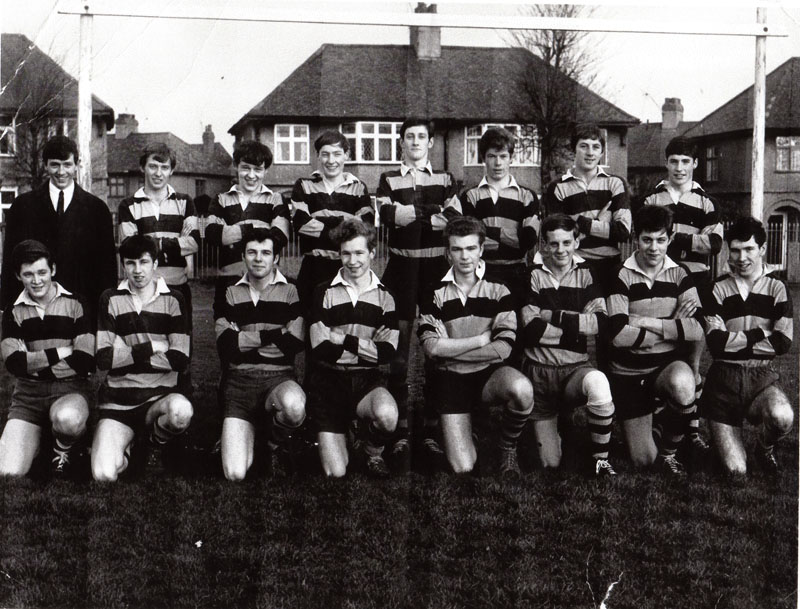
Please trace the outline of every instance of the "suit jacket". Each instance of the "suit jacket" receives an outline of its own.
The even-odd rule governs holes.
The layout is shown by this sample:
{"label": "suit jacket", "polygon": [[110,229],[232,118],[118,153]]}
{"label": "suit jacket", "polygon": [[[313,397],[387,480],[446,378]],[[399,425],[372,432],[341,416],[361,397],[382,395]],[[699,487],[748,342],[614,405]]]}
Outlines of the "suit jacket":
{"label": "suit jacket", "polygon": [[35,239],[45,244],[51,251],[56,267],[56,279],[64,288],[83,297],[89,309],[88,315],[95,325],[97,317],[97,310],[100,294],[107,289],[116,287],[117,279],[116,252],[111,214],[105,202],[76,185],[73,198],[60,220],[50,199],[48,186],[46,182],[43,186],[18,196],[6,214],[6,225],[3,242],[3,257],[0,278],[0,305],[4,309],[11,305],[22,290],[22,284],[17,280],[11,257],[14,246],[26,239]]}

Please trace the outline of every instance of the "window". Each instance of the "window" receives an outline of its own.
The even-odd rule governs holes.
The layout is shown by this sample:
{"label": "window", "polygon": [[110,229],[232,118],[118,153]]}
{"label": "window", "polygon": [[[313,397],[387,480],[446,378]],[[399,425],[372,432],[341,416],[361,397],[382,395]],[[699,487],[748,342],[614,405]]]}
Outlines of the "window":
{"label": "window", "polygon": [[280,163],[309,164],[309,130],[308,125],[301,125],[279,124],[275,126],[275,162]]}
{"label": "window", "polygon": [[73,139],[77,138],[77,119],[65,119],[54,119],[49,122],[48,129],[48,137],[52,137],[57,135],[61,135],[69,137]]}
{"label": "window", "polygon": [[109,196],[114,197],[125,197],[126,195],[125,182],[123,177],[110,177],[108,181],[109,185]]}
{"label": "window", "polygon": [[0,191],[0,223],[5,221],[4,217],[6,209],[9,209],[13,201],[17,195],[17,188],[2,188]]}
{"label": "window", "polygon": [[13,156],[15,152],[15,129],[13,124],[5,120],[0,120],[0,156]]}
{"label": "window", "polygon": [[710,146],[706,148],[706,161],[705,178],[706,182],[714,182],[718,181],[718,160],[721,156],[720,149],[716,146]]}
{"label": "window", "polygon": [[776,171],[796,172],[800,171],[800,136],[782,137],[776,137],[777,158]]}
{"label": "window", "polygon": [[367,163],[396,163],[402,159],[402,152],[400,136],[400,122],[357,122],[341,124],[341,131],[350,142],[350,158],[352,162]]}
{"label": "window", "polygon": [[487,129],[503,127],[515,135],[516,143],[511,166],[539,166],[541,153],[538,139],[536,126],[529,124],[524,125],[516,124],[483,124],[465,128],[465,165],[480,165],[478,150],[478,142]]}

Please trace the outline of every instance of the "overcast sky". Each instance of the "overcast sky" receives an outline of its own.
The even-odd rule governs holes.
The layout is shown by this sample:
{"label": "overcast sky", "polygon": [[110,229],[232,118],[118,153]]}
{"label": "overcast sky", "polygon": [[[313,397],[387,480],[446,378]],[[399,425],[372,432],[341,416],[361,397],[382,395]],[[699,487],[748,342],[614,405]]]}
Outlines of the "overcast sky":
{"label": "overcast sky", "polygon": [[[408,28],[396,27],[194,21],[150,18],[94,17],[94,45],[93,92],[120,113],[135,113],[141,131],[170,131],[190,143],[200,143],[203,126],[210,123],[218,139],[230,150],[234,139],[226,131],[324,43],[408,44]],[[687,120],[698,120],[754,83],[754,39],[747,37],[623,34],[591,35],[591,42],[604,62],[599,78],[604,96],[642,121],[661,121],[660,107],[665,97],[681,97]],[[0,30],[25,34],[73,74],[78,75],[79,16],[57,14],[58,8],[79,8],[86,4],[95,10],[110,7],[120,11],[135,5],[137,11],[155,14],[186,9],[187,0],[140,0],[135,3],[106,0],[25,0],[23,11],[19,0],[0,0]],[[607,3],[598,8],[595,17],[673,23],[680,29],[680,23],[755,23],[755,7],[744,2],[715,7],[710,2],[677,0],[669,4],[650,1],[643,8]],[[791,33],[788,38],[769,38],[767,45],[767,70],[772,70],[793,55],[800,55],[800,8],[797,1],[769,5],[767,23]],[[443,29],[442,45],[507,46],[507,31]],[[416,3],[318,2],[292,2],[291,6],[307,10],[356,12],[360,10],[411,11]],[[462,4],[441,3],[438,8],[440,14],[517,14],[520,5],[474,1]],[[195,6],[248,14],[246,0],[195,0]]]}

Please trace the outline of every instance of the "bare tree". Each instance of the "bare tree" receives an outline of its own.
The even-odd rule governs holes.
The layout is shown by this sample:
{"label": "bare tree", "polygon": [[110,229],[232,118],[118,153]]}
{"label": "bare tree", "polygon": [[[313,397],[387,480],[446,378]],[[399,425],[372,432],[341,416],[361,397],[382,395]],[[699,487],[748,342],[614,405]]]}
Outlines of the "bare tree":
{"label": "bare tree", "polygon": [[[541,172],[542,186],[553,179],[570,164],[571,156],[567,142],[570,133],[578,118],[579,84],[587,87],[597,85],[597,70],[598,58],[589,42],[587,32],[554,30],[514,30],[509,33],[509,43],[532,52],[532,56],[525,67],[521,87],[525,92],[529,106],[527,114],[518,118],[536,125],[541,149]],[[593,7],[569,4],[555,5],[532,5],[525,9],[528,16],[568,18],[589,17],[595,12]]]}

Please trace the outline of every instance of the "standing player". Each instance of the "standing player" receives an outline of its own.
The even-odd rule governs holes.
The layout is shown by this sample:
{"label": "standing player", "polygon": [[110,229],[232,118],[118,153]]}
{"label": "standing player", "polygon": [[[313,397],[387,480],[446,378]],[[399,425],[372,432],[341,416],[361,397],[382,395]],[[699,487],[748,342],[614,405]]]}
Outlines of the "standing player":
{"label": "standing player", "polygon": [[90,389],[87,377],[94,369],[94,336],[82,301],[53,280],[55,268],[50,251],[38,241],[26,240],[17,244],[11,252],[11,264],[24,288],[12,305],[6,308],[3,315],[1,351],[7,368],[16,378],[6,425],[0,438],[0,475],[21,476],[27,474],[38,452],[43,428],[51,429],[54,439],[51,469],[55,475],[64,475],[69,471],[71,449],[85,432],[89,413]]}
{"label": "standing player", "polygon": [[133,235],[120,244],[120,257],[127,277],[117,289],[105,291],[101,298],[97,337],[97,366],[109,373],[100,388],[98,396],[99,419],[93,440],[91,466],[94,479],[100,481],[115,481],[128,466],[133,440],[137,435],[148,434],[150,452],[147,464],[157,467],[160,463],[162,447],[189,426],[193,413],[192,405],[186,397],[177,391],[178,374],[187,368],[189,361],[189,343],[188,324],[182,296],[168,287],[163,277],[157,276],[159,253],[155,240],[142,235]]}
{"label": "standing player", "polygon": [[320,457],[326,476],[341,477],[345,475],[349,459],[345,435],[355,417],[366,423],[366,440],[363,445],[367,471],[374,477],[386,477],[389,472],[382,455],[387,438],[395,431],[398,415],[396,402],[386,388],[386,377],[378,367],[394,358],[398,340],[397,320],[392,296],[369,267],[375,255],[376,235],[374,227],[354,218],[342,222],[330,235],[339,246],[342,268],[330,283],[316,286],[310,329],[312,353],[315,360],[309,384],[308,409],[317,427]]}
{"label": "standing player", "polygon": [[786,285],[768,270],[764,258],[766,254],[766,233],[762,224],[754,218],[746,217],[737,220],[727,231],[725,237],[729,247],[731,273],[720,276],[715,282],[708,303],[705,320],[708,346],[714,360],[708,372],[701,403],[702,413],[709,422],[712,442],[726,470],[733,474],[746,474],[746,455],[741,430],[745,419],[760,428],[755,456],[762,469],[771,475],[778,472],[778,463],[774,454],[774,445],[791,430],[794,416],[789,399],[779,384],[779,376],[772,368],[771,363],[775,356],[787,353],[791,347],[793,332],[793,307]]}
{"label": "standing player", "polygon": [[597,477],[617,474],[608,460],[614,406],[607,376],[588,363],[587,336],[597,336],[600,327],[607,322],[605,301],[589,267],[575,252],[579,245],[579,232],[575,221],[565,214],[553,214],[543,222],[540,251],[535,254],[530,284],[529,302],[522,310],[526,357],[523,370],[534,386],[534,406],[532,416],[541,461],[545,468],[557,468],[562,461],[561,441],[558,431],[558,415],[584,403],[587,408],[592,450],[592,471]]}
{"label": "standing player", "polygon": [[237,183],[226,192],[219,194],[210,204],[205,235],[209,243],[219,246],[219,274],[215,283],[214,314],[219,315],[219,307],[224,305],[227,288],[237,282],[246,271],[242,256],[245,243],[250,240],[251,233],[257,228],[272,228],[274,245],[280,249],[288,243],[289,233],[289,210],[281,195],[270,190],[263,182],[266,172],[272,164],[273,158],[271,150],[260,142],[250,140],[241,142],[234,148],[233,159],[237,174]]}
{"label": "standing player", "polygon": [[349,142],[339,131],[326,131],[315,140],[314,146],[318,156],[318,169],[308,178],[301,178],[296,181],[292,192],[293,228],[299,236],[300,248],[303,258],[297,279],[298,293],[305,312],[309,311],[314,288],[321,282],[330,282],[341,268],[338,248],[331,238],[331,231],[345,219],[356,217],[368,224],[374,224],[374,211],[366,185],[351,173],[344,171],[349,151]]}
{"label": "standing player", "polygon": [[[719,253],[722,242],[723,229],[714,200],[692,178],[698,163],[697,146],[685,137],[676,137],[669,142],[665,150],[667,178],[658,184],[653,192],[645,198],[644,205],[657,205],[667,207],[673,213],[674,231],[667,253],[672,259],[681,263],[687,268],[703,304],[712,284],[710,265],[711,257]],[[689,361],[695,375],[697,392],[702,390],[702,378],[700,374],[700,361],[706,342],[702,340],[690,343],[692,348]],[[702,452],[708,452],[708,446],[699,432],[699,419],[696,415],[690,423],[692,444]]]}
{"label": "standing player", "polygon": [[479,220],[469,217],[457,217],[449,222],[444,231],[447,259],[453,265],[422,309],[418,332],[423,350],[433,365],[427,370],[430,393],[439,409],[445,455],[455,474],[473,471],[477,457],[472,431],[472,413],[483,405],[500,402],[504,405],[501,433],[501,474],[519,475],[516,450],[518,439],[533,408],[533,389],[529,381],[518,371],[503,364],[510,354],[515,340],[517,323],[511,295],[506,285],[485,279],[485,263],[481,260],[486,233],[485,227]]}
{"label": "standing player", "polygon": [[216,319],[217,346],[226,372],[220,384],[224,414],[221,443],[223,473],[228,480],[243,480],[253,462],[254,451],[255,425],[264,413],[271,413],[271,434],[269,445],[271,450],[273,475],[285,474],[290,463],[290,437],[292,432],[301,425],[305,417],[305,394],[294,378],[294,356],[303,349],[305,330],[295,286],[289,283],[277,267],[280,257],[271,230],[264,228],[250,230],[242,255],[246,270],[244,276],[234,285],[227,289],[225,303]]}
{"label": "standing player", "polygon": [[[612,344],[609,381],[632,461],[638,467],[651,466],[658,459],[658,467],[668,475],[683,476],[685,472],[675,453],[696,410],[694,375],[689,365],[681,357],[690,341],[701,340],[703,333],[701,323],[702,308],[696,291],[686,270],[666,255],[672,229],[671,211],[663,207],[646,206],[638,210],[634,222],[638,248],[621,266],[607,303]],[[652,433],[652,418],[657,398],[664,406],[664,428],[660,447],[656,447]]]}
{"label": "standing player", "polygon": [[[381,221],[389,228],[389,258],[382,280],[386,286],[396,297],[400,337],[397,355],[390,367],[389,388],[400,409],[397,437],[392,448],[393,460],[399,470],[406,471],[410,464],[410,451],[407,402],[408,394],[407,380],[409,351],[412,327],[418,307],[448,269],[442,242],[442,232],[449,218],[460,213],[460,206],[453,177],[447,171],[433,171],[428,155],[434,144],[434,124],[426,119],[408,117],[401,126],[400,132],[403,161],[399,169],[383,173],[380,178],[377,193]],[[430,399],[425,398],[426,410],[424,414],[424,446],[430,460],[436,460],[443,454],[436,438],[438,431],[438,419]]]}
{"label": "standing player", "polygon": [[535,194],[529,189],[519,186],[510,171],[515,147],[515,137],[504,128],[490,128],[483,134],[478,143],[479,159],[485,164],[485,175],[477,186],[467,190],[459,196],[463,215],[476,217],[485,224],[487,236],[484,245],[484,258],[487,280],[504,282],[510,291],[514,302],[514,310],[518,311],[524,304],[529,282],[529,275],[525,261],[527,252],[535,246],[539,227],[539,203]]}

